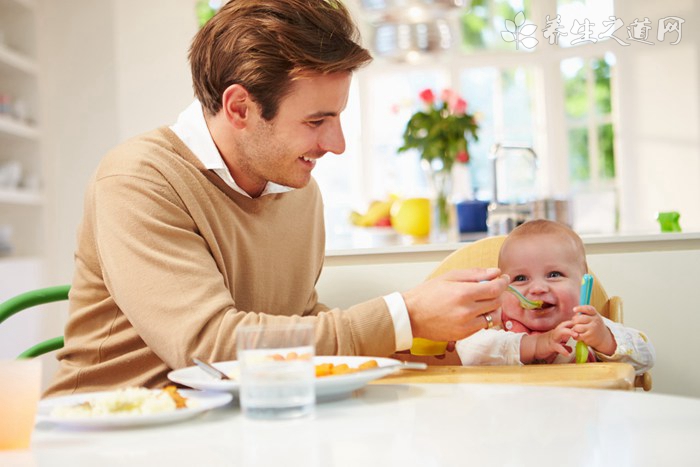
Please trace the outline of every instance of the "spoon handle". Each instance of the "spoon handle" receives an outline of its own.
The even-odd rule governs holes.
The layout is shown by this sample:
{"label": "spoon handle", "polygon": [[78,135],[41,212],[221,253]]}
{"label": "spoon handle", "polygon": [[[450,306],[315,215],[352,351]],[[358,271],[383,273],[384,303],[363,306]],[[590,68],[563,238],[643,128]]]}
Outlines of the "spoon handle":
{"label": "spoon handle", "polygon": [[201,369],[206,373],[215,378],[219,380],[227,380],[231,379],[223,372],[216,368],[208,362],[201,360],[193,356],[193,362]]}
{"label": "spoon handle", "polygon": [[[582,279],[580,301],[580,305],[589,305],[592,293],[593,277],[591,274],[585,274]],[[588,359],[589,352],[588,347],[583,341],[577,341],[575,351],[576,359],[576,363],[585,363]]]}

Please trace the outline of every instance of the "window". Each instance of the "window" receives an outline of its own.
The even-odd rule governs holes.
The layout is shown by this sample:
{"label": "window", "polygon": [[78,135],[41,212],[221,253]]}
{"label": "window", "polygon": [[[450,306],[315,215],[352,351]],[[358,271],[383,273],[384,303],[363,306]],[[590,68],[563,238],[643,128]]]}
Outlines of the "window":
{"label": "window", "polygon": [[534,124],[534,108],[532,100],[534,93],[534,74],[531,69],[523,67],[498,69],[494,67],[486,68],[466,68],[461,71],[459,88],[472,110],[478,112],[480,125],[479,140],[476,144],[470,144],[471,161],[470,166],[476,198],[489,201],[492,196],[492,166],[489,157],[495,143],[532,147],[536,147],[537,131]]}
{"label": "window", "polygon": [[575,183],[611,181],[615,177],[614,142],[611,108],[610,74],[614,59],[613,54],[606,54],[605,58],[600,59],[596,58],[589,59],[573,58],[562,61],[561,67],[565,88],[565,106],[569,147],[570,180]]}
{"label": "window", "polygon": [[[523,202],[522,193],[536,193],[540,197],[572,196],[575,228],[583,233],[614,231],[617,221],[617,209],[614,114],[612,106],[615,41],[601,40],[575,44],[574,20],[601,23],[613,14],[613,0],[472,0],[470,9],[457,17],[456,25],[461,35],[459,45],[449,54],[411,64],[393,64],[379,59],[358,74],[350,102],[359,97],[359,107],[347,110],[344,122],[347,137],[359,140],[341,158],[345,162],[329,164],[327,159],[317,166],[314,174],[321,184],[327,206],[327,227],[330,243],[335,232],[347,232],[350,228],[347,221],[350,209],[365,210],[370,201],[386,199],[391,194],[402,196],[426,196],[428,187],[416,152],[397,153],[408,117],[421,105],[417,94],[426,87],[438,91],[448,87],[456,90],[468,101],[468,112],[477,114],[480,126],[478,142],[469,145],[471,186],[477,199],[490,200],[492,196],[492,164],[489,157],[494,143],[532,147],[541,159],[538,186],[530,189],[521,183],[534,183],[524,178],[516,189],[517,180],[501,183],[499,171],[499,201]],[[513,20],[522,11],[526,23],[538,26],[534,36],[539,42],[535,48],[518,48],[502,38],[506,20]],[[561,35],[556,45],[543,36],[547,15],[551,18],[561,15]],[[552,92],[560,94],[558,98],[550,99]]]}

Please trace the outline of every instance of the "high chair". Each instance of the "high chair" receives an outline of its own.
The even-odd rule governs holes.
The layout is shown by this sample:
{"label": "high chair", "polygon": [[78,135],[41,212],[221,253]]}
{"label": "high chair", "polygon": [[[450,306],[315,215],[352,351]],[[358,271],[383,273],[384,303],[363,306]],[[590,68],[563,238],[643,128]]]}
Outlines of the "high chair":
{"label": "high chair", "polygon": [[[498,263],[498,257],[501,246],[506,236],[502,235],[484,238],[464,246],[448,255],[429,275],[426,280],[436,277],[454,269],[496,267]],[[623,323],[622,299],[618,296],[609,297],[602,285],[593,272],[589,271],[594,277],[594,283],[591,298],[591,303],[601,315],[615,322]],[[645,392],[651,390],[652,378],[649,371],[635,377],[635,387],[643,388]]]}

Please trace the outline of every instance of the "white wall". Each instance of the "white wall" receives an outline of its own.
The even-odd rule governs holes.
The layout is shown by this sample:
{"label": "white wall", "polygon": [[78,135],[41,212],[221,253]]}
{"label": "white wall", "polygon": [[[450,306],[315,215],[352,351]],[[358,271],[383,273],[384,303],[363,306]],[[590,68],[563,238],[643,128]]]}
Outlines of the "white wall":
{"label": "white wall", "polygon": [[90,0],[43,0],[40,9],[44,23],[41,37],[44,48],[45,94],[48,166],[47,181],[50,185],[49,228],[47,239],[51,261],[49,283],[68,283],[72,276],[76,229],[81,217],[84,188],[104,153],[124,139],[174,121],[179,113],[192,99],[191,82],[187,58],[189,43],[197,28],[194,6],[195,0],[173,2],[166,0],[102,0],[98,2]]}
{"label": "white wall", "polygon": [[[638,18],[641,22],[646,16],[653,22],[650,38],[654,45],[634,43],[628,47],[616,47],[619,98],[617,104],[620,117],[617,137],[619,145],[618,162],[621,192],[621,207],[625,215],[621,219],[621,229],[632,231],[648,231],[657,228],[654,218],[657,211],[675,210],[681,212],[681,226],[687,231],[700,231],[700,101],[700,27],[700,2],[691,0],[678,0],[671,2],[660,2],[652,0],[616,0],[616,14],[628,24]],[[669,45],[677,36],[673,33],[660,43],[656,37],[658,18],[677,16],[686,20],[682,27],[682,41],[676,45]],[[625,31],[618,31],[618,37],[626,38]]]}

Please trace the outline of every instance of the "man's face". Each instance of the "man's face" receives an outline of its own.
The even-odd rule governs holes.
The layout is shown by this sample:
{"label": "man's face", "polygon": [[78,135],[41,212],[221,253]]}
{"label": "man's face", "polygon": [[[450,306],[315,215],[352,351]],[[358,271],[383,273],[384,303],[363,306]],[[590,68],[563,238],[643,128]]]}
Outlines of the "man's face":
{"label": "man's face", "polygon": [[300,78],[293,83],[291,92],[281,102],[277,116],[272,121],[266,121],[261,117],[259,107],[255,106],[251,109],[250,122],[246,131],[246,138],[239,140],[237,151],[239,155],[239,167],[247,179],[262,190],[268,181],[295,188],[301,188],[309,183],[312,171],[318,159],[327,153],[341,154],[345,149],[345,141],[340,122],[340,113],[346,108],[351,78],[351,73],[337,73]]}
{"label": "man's face", "polygon": [[534,236],[521,237],[513,240],[502,250],[501,261],[502,271],[510,276],[512,285],[530,300],[543,300],[543,307],[535,310],[526,310],[521,307],[516,297],[507,293],[503,298],[503,310],[509,316],[535,331],[547,331],[554,328],[560,323],[573,317],[573,308],[579,304],[581,279],[584,273],[581,259],[572,240],[561,234],[539,234]]}

